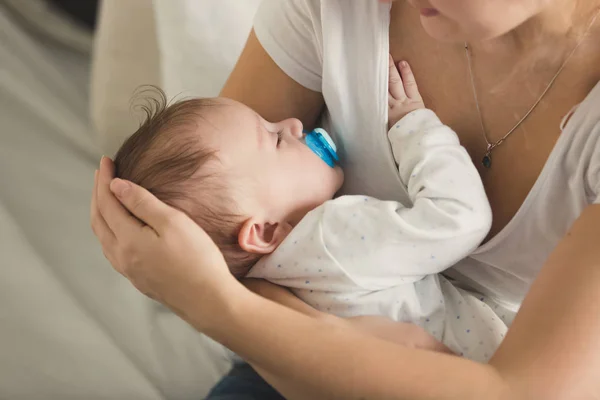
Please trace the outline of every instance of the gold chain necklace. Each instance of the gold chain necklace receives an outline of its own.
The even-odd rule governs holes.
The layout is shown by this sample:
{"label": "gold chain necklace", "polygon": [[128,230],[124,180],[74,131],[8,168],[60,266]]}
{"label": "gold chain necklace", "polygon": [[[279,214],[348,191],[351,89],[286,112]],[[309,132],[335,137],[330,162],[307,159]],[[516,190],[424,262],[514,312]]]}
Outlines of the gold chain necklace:
{"label": "gold chain necklace", "polygon": [[566,58],[539,97],[525,114],[505,135],[495,142],[490,142],[486,131],[480,106],[474,77],[471,52],[467,43],[465,41],[464,45],[468,66],[472,89],[480,122],[482,134],[487,145],[486,152],[481,162],[485,168],[491,168],[492,164],[491,152],[499,146],[523,123],[534,110],[552,86],[571,58],[583,42],[587,34],[593,25],[600,12],[599,9],[591,21],[582,37]]}

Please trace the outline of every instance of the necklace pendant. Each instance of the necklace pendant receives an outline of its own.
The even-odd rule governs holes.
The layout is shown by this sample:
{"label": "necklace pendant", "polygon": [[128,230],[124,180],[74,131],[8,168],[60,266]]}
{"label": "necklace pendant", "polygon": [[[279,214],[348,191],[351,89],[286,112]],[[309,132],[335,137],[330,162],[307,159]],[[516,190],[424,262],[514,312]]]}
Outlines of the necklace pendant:
{"label": "necklace pendant", "polygon": [[492,165],[492,160],[490,152],[486,153],[482,160],[482,163],[483,165],[486,169],[490,169]]}

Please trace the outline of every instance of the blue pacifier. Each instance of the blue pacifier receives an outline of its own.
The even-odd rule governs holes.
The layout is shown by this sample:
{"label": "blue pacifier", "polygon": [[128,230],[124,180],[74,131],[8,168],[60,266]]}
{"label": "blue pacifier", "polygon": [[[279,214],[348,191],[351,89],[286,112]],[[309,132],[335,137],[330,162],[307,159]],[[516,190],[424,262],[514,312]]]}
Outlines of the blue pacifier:
{"label": "blue pacifier", "polygon": [[326,163],[334,169],[336,161],[340,161],[337,152],[337,147],[327,132],[321,128],[317,128],[310,132],[305,132],[304,141],[306,145]]}

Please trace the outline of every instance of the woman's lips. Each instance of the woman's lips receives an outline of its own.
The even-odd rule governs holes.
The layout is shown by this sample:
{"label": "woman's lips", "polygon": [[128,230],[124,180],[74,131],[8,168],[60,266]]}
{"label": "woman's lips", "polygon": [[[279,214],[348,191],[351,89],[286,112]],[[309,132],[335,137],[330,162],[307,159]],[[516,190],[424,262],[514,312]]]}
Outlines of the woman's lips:
{"label": "woman's lips", "polygon": [[420,10],[420,14],[425,17],[431,17],[439,15],[439,11],[433,8],[421,8]]}

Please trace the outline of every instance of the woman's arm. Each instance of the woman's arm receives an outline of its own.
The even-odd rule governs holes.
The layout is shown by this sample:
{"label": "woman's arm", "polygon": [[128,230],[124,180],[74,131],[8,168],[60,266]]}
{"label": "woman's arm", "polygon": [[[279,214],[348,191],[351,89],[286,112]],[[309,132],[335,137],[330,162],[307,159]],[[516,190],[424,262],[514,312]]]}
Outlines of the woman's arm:
{"label": "woman's arm", "polygon": [[[290,398],[389,399],[586,399],[600,396],[597,382],[600,377],[600,245],[600,206],[589,206],[554,252],[531,289],[505,341],[488,365],[440,353],[404,347],[363,333],[350,327],[312,318],[263,298],[245,289],[228,274],[223,258],[204,232],[187,217],[160,202],[141,187],[118,180],[112,181],[112,189],[127,208],[148,226],[127,214],[111,193],[112,163],[105,158],[101,167],[92,207],[92,225],[114,267],[126,276],[142,291],[160,300],[198,329],[224,344],[267,373],[268,381]],[[129,189],[122,193],[123,185]]]}
{"label": "woman's arm", "polygon": [[299,84],[282,71],[266,52],[252,30],[241,56],[222,90],[221,95],[238,101],[252,108],[264,118],[270,121],[278,121],[292,117],[300,119],[307,128],[313,127],[323,108],[324,101],[321,93],[310,90]]}
{"label": "woman's arm", "polygon": [[600,399],[600,290],[600,205],[592,205],[585,210],[551,255],[530,290],[502,345],[490,362],[497,369],[516,391],[531,399]]}
{"label": "woman's arm", "polygon": [[[285,306],[312,318],[318,319],[326,324],[340,325],[354,329],[366,334],[403,346],[430,350],[453,354],[445,345],[439,342],[422,328],[416,325],[407,323],[398,323],[384,317],[372,316],[366,316],[343,319],[317,310],[302,301],[292,294],[289,290],[261,279],[243,279],[242,284],[251,291],[266,299]],[[290,395],[303,392],[302,388],[296,380],[282,379],[258,365],[251,363],[254,369],[268,382],[275,383],[281,392]]]}

